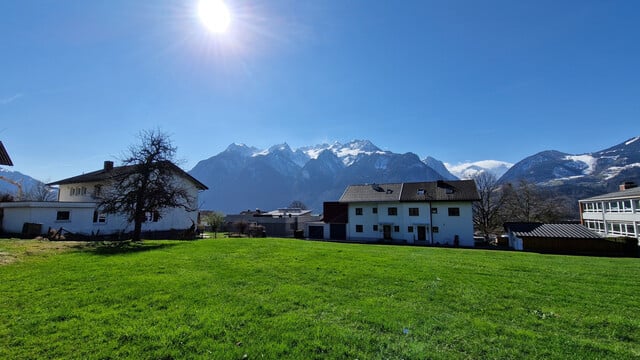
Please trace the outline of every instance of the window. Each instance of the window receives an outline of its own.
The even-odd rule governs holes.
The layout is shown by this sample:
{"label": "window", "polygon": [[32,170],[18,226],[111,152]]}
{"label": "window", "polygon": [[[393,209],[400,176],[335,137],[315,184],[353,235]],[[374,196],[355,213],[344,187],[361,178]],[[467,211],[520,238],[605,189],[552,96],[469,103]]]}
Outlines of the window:
{"label": "window", "polygon": [[95,185],[94,188],[94,197],[99,197],[101,194],[102,186],[100,185]]}
{"label": "window", "polygon": [[388,210],[388,215],[391,216],[396,216],[397,214],[397,208],[395,207],[389,207]]}
{"label": "window", "polygon": [[413,233],[413,226],[408,226],[407,231],[407,232],[412,233]]}
{"label": "window", "polygon": [[451,216],[460,216],[460,209],[456,207],[457,208],[448,208],[448,215]]}
{"label": "window", "polygon": [[373,207],[375,208],[372,208],[372,212],[373,214],[377,214],[378,212],[378,211],[377,207]]}
{"label": "window", "polygon": [[69,221],[70,219],[70,211],[57,211],[56,220],[57,221]]}
{"label": "window", "polygon": [[394,232],[399,232],[400,231],[400,227],[396,225],[395,227],[394,225]]}
{"label": "window", "polygon": [[419,216],[419,208],[409,208],[409,216]]}
{"label": "window", "polygon": [[355,208],[355,215],[363,215],[363,208]]}
{"label": "window", "polygon": [[431,213],[434,214],[438,214],[438,208],[434,208],[436,207],[432,208],[431,209]]}
{"label": "window", "polygon": [[439,231],[439,227],[435,226],[432,227],[432,232],[434,233],[438,233]]}
{"label": "window", "polygon": [[106,214],[98,212],[99,211],[94,211],[93,216],[93,223],[106,223]]}
{"label": "window", "polygon": [[363,231],[363,225],[355,225],[355,231],[358,233],[362,233]]}
{"label": "window", "polygon": [[74,196],[75,194],[75,188],[70,188],[70,196]]}
{"label": "window", "polygon": [[378,231],[378,225],[376,224],[377,225],[373,225],[373,231]]}
{"label": "window", "polygon": [[425,190],[423,188],[419,188],[417,191],[417,195],[425,195]]}

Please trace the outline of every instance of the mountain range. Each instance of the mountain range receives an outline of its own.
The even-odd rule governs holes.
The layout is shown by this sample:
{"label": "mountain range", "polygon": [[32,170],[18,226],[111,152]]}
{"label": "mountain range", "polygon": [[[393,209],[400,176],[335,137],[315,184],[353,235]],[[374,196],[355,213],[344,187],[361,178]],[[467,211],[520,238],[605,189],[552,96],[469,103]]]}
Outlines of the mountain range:
{"label": "mountain range", "polygon": [[[492,172],[501,183],[516,183],[522,180],[543,186],[562,194],[574,201],[578,199],[615,191],[620,183],[626,181],[640,182],[640,135],[606,149],[586,154],[570,154],[554,150],[543,151],[513,164],[504,161],[488,160],[452,165],[431,157],[421,159],[415,154],[410,152],[402,154],[382,150],[368,140],[355,140],[344,144],[339,142],[302,147],[294,150],[285,143],[272,146],[267,149],[260,149],[242,144],[232,144],[218,154],[197,163],[189,172],[211,189],[200,194],[200,207],[230,213],[251,209],[271,210],[287,206],[294,201],[301,201],[316,212],[321,212],[323,202],[337,200],[348,185],[353,184],[466,179],[484,171]],[[32,186],[38,181],[26,175],[0,168],[0,175],[19,181],[28,187]],[[0,192],[14,193],[16,187],[0,180]]]}
{"label": "mountain range", "polygon": [[396,182],[408,181],[432,181],[440,179],[457,179],[446,168],[442,162],[432,158],[428,159],[429,165],[412,153],[399,154],[382,150],[368,140],[355,140],[345,144],[338,143],[314,145],[293,150],[285,143],[262,150],[242,144],[230,144],[225,151],[208,159],[199,162],[189,173],[204,183],[211,189],[201,194],[201,207],[207,209],[212,208],[227,212],[235,212],[257,208],[265,210],[284,207],[294,201],[300,201],[316,211],[321,211],[323,201],[337,200],[348,184]]}

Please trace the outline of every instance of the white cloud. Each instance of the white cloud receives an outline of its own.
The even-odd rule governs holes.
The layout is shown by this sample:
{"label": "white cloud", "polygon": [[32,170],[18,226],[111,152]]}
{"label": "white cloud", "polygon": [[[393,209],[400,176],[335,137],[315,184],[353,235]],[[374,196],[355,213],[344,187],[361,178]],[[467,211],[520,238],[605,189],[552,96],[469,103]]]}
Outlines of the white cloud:
{"label": "white cloud", "polygon": [[23,95],[22,93],[18,93],[13,95],[12,96],[0,98],[0,105],[6,105],[11,103],[24,96]]}

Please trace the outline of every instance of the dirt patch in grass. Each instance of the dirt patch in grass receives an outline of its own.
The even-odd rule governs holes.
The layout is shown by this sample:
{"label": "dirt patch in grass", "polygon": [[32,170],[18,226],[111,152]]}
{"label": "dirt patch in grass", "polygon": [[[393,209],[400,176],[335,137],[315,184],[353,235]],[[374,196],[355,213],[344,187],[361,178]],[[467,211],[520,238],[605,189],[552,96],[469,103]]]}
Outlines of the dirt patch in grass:
{"label": "dirt patch in grass", "polygon": [[35,256],[46,256],[58,254],[71,251],[84,250],[92,245],[86,242],[64,241],[51,241],[44,239],[23,240],[9,239],[0,239],[0,266],[14,263],[22,260],[26,257]]}

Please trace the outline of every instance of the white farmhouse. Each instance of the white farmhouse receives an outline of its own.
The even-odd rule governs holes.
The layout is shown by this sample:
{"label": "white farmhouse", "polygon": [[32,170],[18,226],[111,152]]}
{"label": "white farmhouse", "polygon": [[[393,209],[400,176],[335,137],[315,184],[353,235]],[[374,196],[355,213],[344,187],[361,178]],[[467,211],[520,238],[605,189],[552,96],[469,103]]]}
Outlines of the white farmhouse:
{"label": "white farmhouse", "polygon": [[606,194],[585,199],[579,200],[582,225],[606,237],[631,237],[639,239],[640,245],[640,189],[634,182],[627,182],[620,185],[620,191]]}
{"label": "white farmhouse", "polygon": [[[58,201],[50,202],[10,202],[0,203],[0,209],[3,213],[2,220],[2,231],[6,233],[30,233],[27,235],[37,235],[45,233],[50,229],[57,230],[61,228],[67,232],[83,235],[105,235],[119,233],[127,233],[133,230],[133,223],[129,222],[126,216],[121,214],[106,214],[98,211],[96,196],[110,180],[115,177],[135,170],[133,166],[114,167],[112,161],[105,161],[103,169],[47,184],[59,186]],[[199,191],[206,190],[206,186],[175,165],[170,164],[176,181],[181,182],[188,191],[193,202],[190,207],[195,210],[188,210],[181,208],[164,209],[159,212],[147,214],[147,220],[143,225],[142,232],[160,232],[172,230],[183,230],[191,228],[197,221],[198,213],[197,209]]]}
{"label": "white farmhouse", "polygon": [[352,185],[347,188],[337,203],[325,203],[325,225],[310,224],[307,233],[311,237],[342,240],[351,240],[367,242],[381,240],[419,244],[462,246],[473,247],[473,202],[479,200],[476,185],[472,179],[458,181],[444,181],[359,185]]}

